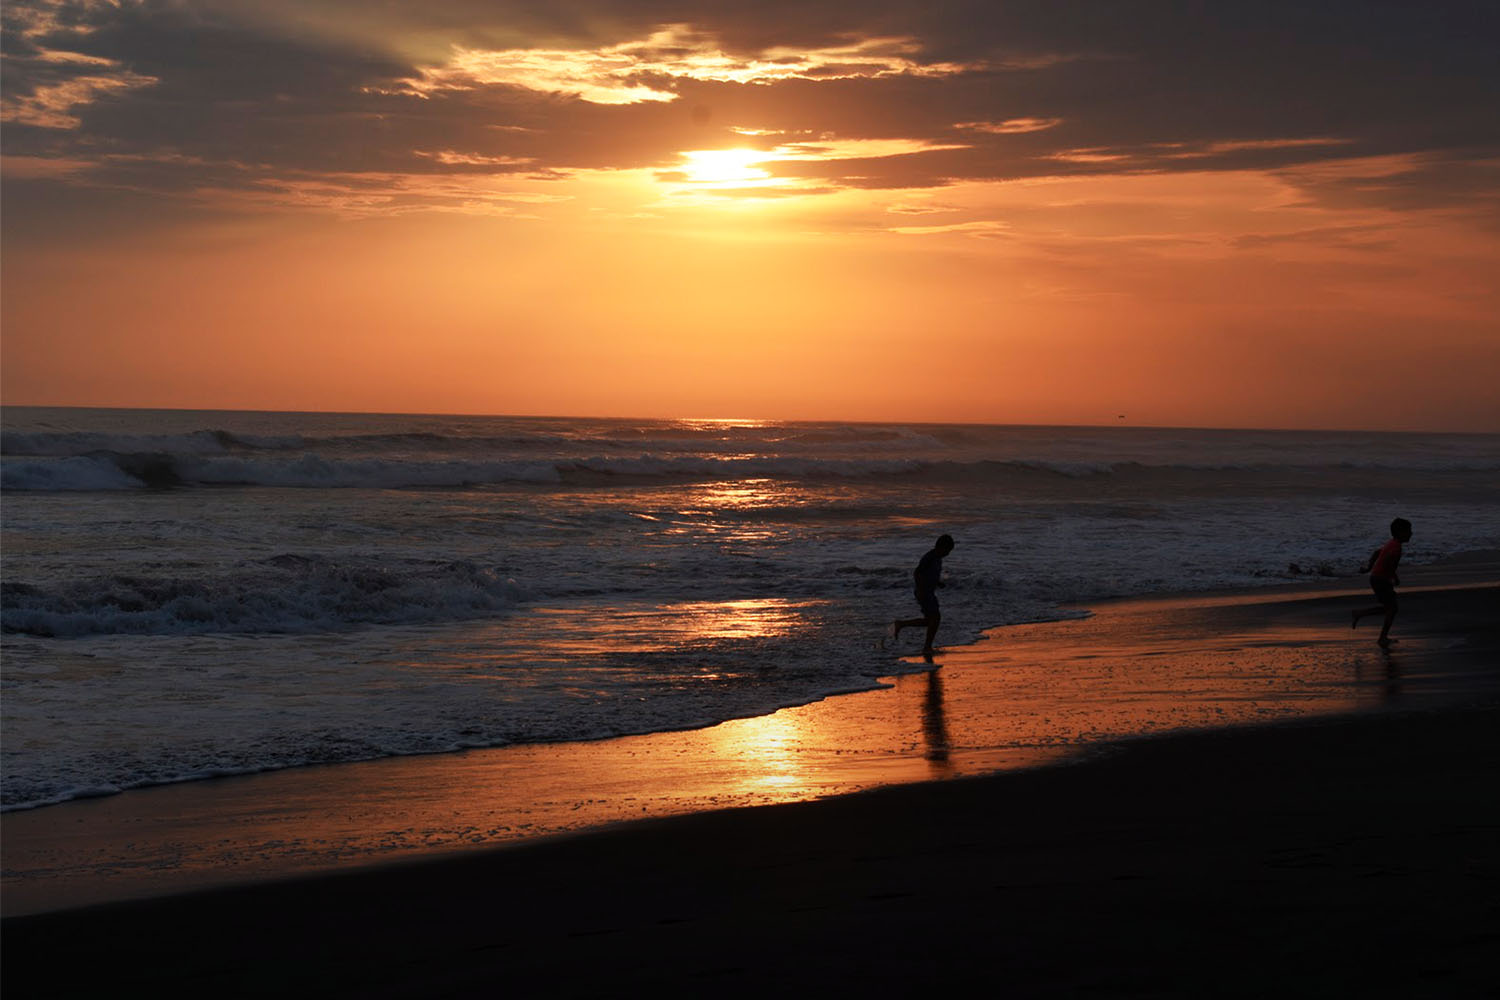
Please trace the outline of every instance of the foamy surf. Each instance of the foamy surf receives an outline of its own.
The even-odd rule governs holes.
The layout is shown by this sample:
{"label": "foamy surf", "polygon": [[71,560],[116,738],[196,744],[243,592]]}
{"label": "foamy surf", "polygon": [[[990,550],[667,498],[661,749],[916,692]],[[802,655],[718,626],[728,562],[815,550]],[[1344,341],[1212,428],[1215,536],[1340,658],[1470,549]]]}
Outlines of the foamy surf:
{"label": "foamy surf", "polygon": [[3,809],[220,774],[532,741],[576,740],[698,726],[877,685],[913,647],[875,648],[890,619],[912,615],[911,567],[941,531],[959,540],[946,566],[940,646],[966,642],[990,626],[1058,617],[1065,602],[1159,591],[1191,591],[1353,572],[1397,512],[1418,525],[1408,565],[1471,549],[1500,548],[1492,497],[1500,487],[1500,437],[1480,436],[646,421],[6,409],[3,445],[5,579],[0,595],[5,660]]}

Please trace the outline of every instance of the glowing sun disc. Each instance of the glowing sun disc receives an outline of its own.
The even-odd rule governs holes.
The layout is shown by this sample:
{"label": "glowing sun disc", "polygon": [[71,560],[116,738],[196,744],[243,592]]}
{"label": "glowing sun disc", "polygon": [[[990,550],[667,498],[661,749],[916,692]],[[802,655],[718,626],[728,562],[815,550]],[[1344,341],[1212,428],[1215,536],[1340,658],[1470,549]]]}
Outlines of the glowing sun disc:
{"label": "glowing sun disc", "polygon": [[769,172],[753,165],[772,158],[770,154],[757,150],[743,149],[687,151],[681,154],[684,161],[684,173],[689,181],[702,184],[723,184],[766,180],[771,176]]}

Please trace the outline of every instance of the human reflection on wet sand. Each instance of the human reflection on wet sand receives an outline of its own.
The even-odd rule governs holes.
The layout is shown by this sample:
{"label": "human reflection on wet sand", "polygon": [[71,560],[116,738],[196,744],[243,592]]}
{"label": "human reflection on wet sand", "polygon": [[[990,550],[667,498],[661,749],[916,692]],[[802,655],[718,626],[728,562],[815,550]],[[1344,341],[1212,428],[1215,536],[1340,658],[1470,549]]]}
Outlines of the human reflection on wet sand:
{"label": "human reflection on wet sand", "polygon": [[1373,650],[1363,650],[1354,659],[1353,679],[1356,685],[1372,692],[1379,690],[1381,704],[1397,701],[1403,694],[1404,688],[1401,666],[1401,655],[1389,647],[1377,647]]}
{"label": "human reflection on wet sand", "polygon": [[[1362,657],[1358,664],[1356,677],[1361,681],[1380,685],[1387,701],[1392,701],[1400,697],[1403,688],[1399,654],[1395,653],[1388,647],[1379,647],[1375,662],[1371,663]],[[1368,672],[1369,678],[1365,680]]]}
{"label": "human reflection on wet sand", "polygon": [[[845,696],[701,729],[581,743],[515,746],[486,751],[387,760],[159,788],[6,816],[6,907],[25,909],[27,898],[98,901],[140,891],[160,892],[246,878],[484,846],[644,817],[812,799],[898,783],[1033,766],[1076,754],[1111,738],[1342,712],[1431,696],[1448,696],[1493,674],[1450,670],[1451,646],[1415,643],[1375,660],[1375,651],[1354,647],[1315,601],[1285,605],[1158,601],[1111,606],[1088,619],[1013,627],[978,645],[944,650],[941,669],[924,671],[911,659],[889,689]],[[798,611],[789,605],[738,603],[691,608],[696,627],[719,634],[764,634]]]}
{"label": "human reflection on wet sand", "polygon": [[926,744],[925,759],[932,763],[933,777],[945,777],[952,773],[949,744],[945,721],[942,681],[939,671],[935,670],[926,673],[926,692],[923,704],[922,729]]}
{"label": "human reflection on wet sand", "polygon": [[896,716],[890,720],[891,728],[886,737],[894,751],[906,751],[913,760],[920,758],[926,765],[924,778],[939,779],[955,775],[947,718],[942,672],[938,669],[900,675],[894,678],[894,702],[898,707]]}

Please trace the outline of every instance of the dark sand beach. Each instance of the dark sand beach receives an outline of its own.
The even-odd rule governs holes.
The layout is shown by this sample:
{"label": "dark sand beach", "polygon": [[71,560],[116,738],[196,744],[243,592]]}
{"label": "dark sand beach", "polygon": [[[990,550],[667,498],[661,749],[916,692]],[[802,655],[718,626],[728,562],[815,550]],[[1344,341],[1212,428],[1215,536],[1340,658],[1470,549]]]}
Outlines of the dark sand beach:
{"label": "dark sand beach", "polygon": [[1015,995],[1289,995],[1488,996],[1500,988],[1492,956],[1500,939],[1500,799],[1492,790],[1500,762],[1500,590],[1486,583],[1405,592],[1395,652],[1378,651],[1373,628],[1350,634],[1347,611],[1364,596],[1351,590],[1119,602],[1084,620],[1011,628],[942,656],[939,672],[900,678],[894,687],[691,733],[372,763],[158,789],[5,817],[4,987],[18,997],[137,991],[161,995],[451,996],[856,989],[883,995],[970,984]]}

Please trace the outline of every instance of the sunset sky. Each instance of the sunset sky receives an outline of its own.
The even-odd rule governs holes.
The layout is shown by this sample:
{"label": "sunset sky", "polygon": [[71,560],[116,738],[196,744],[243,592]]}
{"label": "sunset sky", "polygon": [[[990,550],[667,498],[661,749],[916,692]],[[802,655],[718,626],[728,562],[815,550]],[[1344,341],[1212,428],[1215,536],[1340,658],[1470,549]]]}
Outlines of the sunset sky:
{"label": "sunset sky", "polygon": [[1489,2],[823,2],[216,0],[7,0],[3,10],[3,402],[15,404],[542,414],[1086,423],[1500,431],[1500,8]]}

